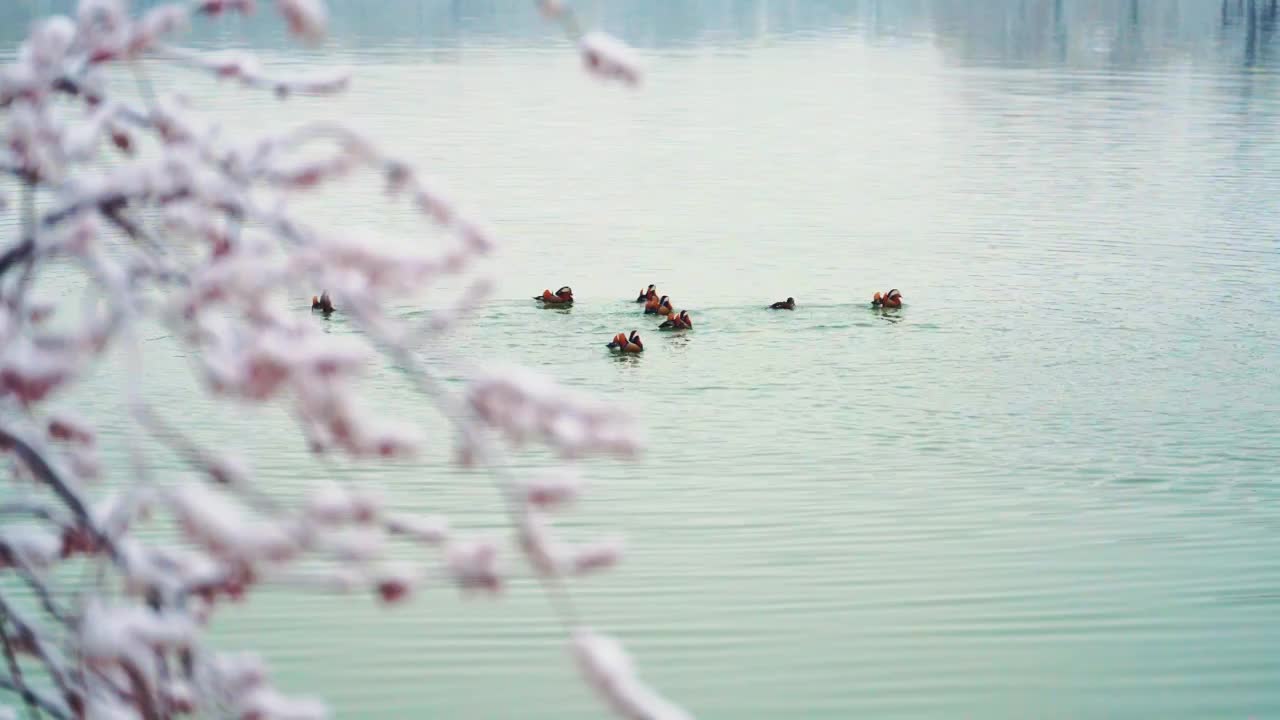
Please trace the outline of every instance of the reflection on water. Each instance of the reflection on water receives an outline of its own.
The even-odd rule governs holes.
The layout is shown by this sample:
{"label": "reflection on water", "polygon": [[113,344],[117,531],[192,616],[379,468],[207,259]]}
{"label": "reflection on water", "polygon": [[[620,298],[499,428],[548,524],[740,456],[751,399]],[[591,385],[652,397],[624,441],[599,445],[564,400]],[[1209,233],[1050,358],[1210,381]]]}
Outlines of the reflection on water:
{"label": "reflection on water", "polygon": [[[352,98],[288,103],[290,119],[349,118],[484,207],[504,237],[496,298],[441,343],[420,348],[453,381],[487,361],[522,361],[637,412],[649,430],[651,452],[635,466],[589,468],[594,498],[574,520],[583,536],[618,526],[632,538],[630,557],[618,574],[580,587],[582,613],[631,641],[647,676],[706,718],[990,717],[1280,717],[1280,492],[1280,354],[1280,187],[1274,2],[1194,0],[605,0],[576,2],[584,16],[643,47],[650,72],[644,92],[629,95],[582,80],[563,42],[524,1],[335,1],[333,39],[323,55],[294,48],[274,21],[198,28],[198,43],[267,45],[273,65],[319,60],[360,66]],[[324,689],[346,717],[592,718],[600,714],[573,678],[560,635],[532,585],[518,581],[502,604],[462,603],[442,588],[395,614],[354,599],[278,593],[247,604],[216,629],[227,646],[263,647],[289,689]],[[438,450],[415,466],[321,465],[310,458],[285,415],[213,409],[193,390],[185,360],[161,337],[148,357],[147,385],[159,405],[201,421],[193,430],[253,457],[265,483],[287,499],[311,478],[332,476],[384,488],[394,508],[447,514],[468,531],[495,532],[502,521],[487,483],[448,464],[447,431],[390,367],[372,372],[363,390],[381,410],[439,430]],[[378,188],[345,190],[314,214],[332,227],[422,241],[417,226],[381,205]],[[154,77],[243,122],[277,123],[282,110],[270,100],[156,68]],[[122,452],[118,369],[92,377],[81,401],[98,418],[107,452]],[[694,316],[694,332],[664,333],[629,300],[650,281]],[[34,12],[70,2],[0,2],[4,53]],[[573,285],[577,305],[544,313],[528,298],[551,279]],[[911,300],[904,310],[868,309],[871,292],[892,282]],[[604,343],[634,328],[646,339],[642,356],[611,356]],[[420,323],[451,302],[433,296],[402,312]],[[315,320],[335,335],[352,332],[341,313]],[[795,313],[764,309],[794,293]]]}
{"label": "reflection on water", "polygon": [[892,323],[897,323],[903,320],[902,314],[903,310],[899,308],[873,308],[872,312],[880,319]]}
{"label": "reflection on water", "polygon": [[[1237,64],[1245,68],[1273,67],[1275,60],[1272,47],[1277,25],[1277,0],[1154,0],[804,0],[796,3],[773,0],[671,0],[659,3],[642,0],[597,0],[573,3],[588,25],[605,27],[640,47],[672,50],[727,46],[766,46],[771,42],[820,36],[864,38],[877,43],[909,38],[929,40],[952,62],[1085,67],[1161,67],[1193,60]],[[461,61],[466,49],[493,45],[546,45],[562,43],[561,35],[541,19],[530,0],[488,0],[482,3],[453,0],[381,0],[374,9],[365,0],[329,0],[334,31],[327,52],[413,55],[426,49],[456,51],[429,56],[436,61]],[[278,22],[231,19],[197,22],[194,37],[201,43],[220,46],[231,43],[296,51]],[[75,0],[25,0],[0,5],[0,45],[13,46],[33,18],[51,12],[70,12]],[[162,0],[134,1],[135,8],[161,4]]]}

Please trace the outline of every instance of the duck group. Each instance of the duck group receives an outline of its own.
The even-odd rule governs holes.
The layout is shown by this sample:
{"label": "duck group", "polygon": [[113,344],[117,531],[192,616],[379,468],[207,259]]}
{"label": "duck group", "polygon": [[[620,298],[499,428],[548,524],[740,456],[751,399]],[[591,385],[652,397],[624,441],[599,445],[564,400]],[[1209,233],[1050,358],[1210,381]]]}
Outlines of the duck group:
{"label": "duck group", "polygon": [[[657,328],[663,331],[683,331],[693,329],[693,321],[688,311],[675,309],[669,296],[659,294],[655,284],[650,284],[638,294],[634,302],[644,305],[644,315],[661,315],[664,319]],[[606,347],[617,353],[636,354],[644,351],[644,344],[637,330],[617,333]],[[544,307],[565,307],[574,305],[574,295],[571,287],[563,286],[554,293],[547,289],[532,298]],[[874,292],[870,307],[880,309],[897,309],[903,307],[903,294],[895,288],[885,292]],[[326,290],[312,298],[311,308],[327,317],[337,310]],[[794,296],[768,305],[769,310],[795,310],[797,306]]]}
{"label": "duck group", "polygon": [[[635,302],[644,305],[644,315],[662,315],[665,319],[657,328],[664,331],[677,331],[693,329],[693,322],[687,310],[677,311],[673,306],[669,296],[659,294],[654,284],[650,284],[637,295]],[[629,333],[618,333],[608,345],[611,350],[620,353],[639,353],[644,351],[643,343],[637,331],[633,330]]]}
{"label": "duck group", "polygon": [[[643,312],[647,315],[661,315],[666,319],[658,326],[658,330],[669,331],[692,330],[694,324],[687,310],[675,310],[669,295],[660,295],[655,284],[650,284],[638,293],[634,302],[644,306]],[[637,354],[644,351],[644,344],[637,330],[617,333],[606,346],[615,353]],[[872,308],[895,309],[903,307],[901,292],[896,288],[884,293],[875,291],[871,304]],[[572,290],[566,285],[554,294],[547,290],[533,298],[546,306],[573,304]],[[788,297],[784,300],[769,304],[768,309],[793,311],[798,306],[794,297]]]}

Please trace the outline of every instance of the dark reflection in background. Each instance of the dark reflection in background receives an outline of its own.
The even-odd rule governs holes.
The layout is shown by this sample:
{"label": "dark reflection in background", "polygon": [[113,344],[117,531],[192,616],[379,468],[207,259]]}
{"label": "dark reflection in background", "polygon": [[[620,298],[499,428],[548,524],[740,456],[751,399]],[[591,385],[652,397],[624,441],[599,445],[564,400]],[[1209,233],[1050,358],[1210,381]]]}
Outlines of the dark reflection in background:
{"label": "dark reflection in background", "polygon": [[[1277,0],[1093,0],[662,0],[595,0],[575,4],[589,24],[601,26],[642,47],[659,49],[782,42],[793,36],[847,34],[886,39],[911,38],[934,42],[947,61],[958,64],[998,64],[1030,66],[1147,67],[1187,62],[1240,65],[1254,70],[1275,65],[1274,40],[1278,17]],[[347,50],[389,53],[495,44],[533,46],[562,42],[562,38],[537,15],[531,0],[331,0],[333,43]],[[233,19],[198,26],[196,41],[209,44],[284,45],[287,41],[275,19],[246,23]],[[74,9],[73,0],[12,0],[0,4],[0,46],[11,52],[33,17]],[[143,9],[157,0],[134,3]]]}

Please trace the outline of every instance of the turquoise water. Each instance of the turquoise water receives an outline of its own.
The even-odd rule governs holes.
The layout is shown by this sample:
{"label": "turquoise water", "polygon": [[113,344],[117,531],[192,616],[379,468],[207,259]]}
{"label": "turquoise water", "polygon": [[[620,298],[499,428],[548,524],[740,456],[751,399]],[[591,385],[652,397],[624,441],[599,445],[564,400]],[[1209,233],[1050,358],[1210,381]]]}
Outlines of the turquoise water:
{"label": "turquoise water", "polygon": [[[157,86],[179,85],[207,108],[231,112],[233,124],[342,117],[377,134],[493,220],[506,242],[493,270],[500,289],[469,326],[420,352],[455,375],[478,362],[519,361],[633,408],[648,429],[649,451],[638,464],[590,464],[593,492],[569,526],[579,536],[616,528],[629,536],[629,557],[619,571],[574,588],[583,616],[628,640],[648,678],[704,718],[984,717],[1280,717],[1280,517],[1275,475],[1280,453],[1278,90],[1274,12],[1266,2],[758,2],[582,3],[584,16],[638,45],[650,71],[642,92],[630,93],[583,78],[569,49],[523,3],[337,2],[335,37],[325,53],[295,51],[265,20],[252,37],[273,64],[353,64],[359,81],[345,100],[276,103],[155,67]],[[589,718],[602,715],[573,677],[561,633],[534,584],[520,581],[500,603],[462,601],[448,588],[427,589],[412,606],[386,612],[367,599],[278,592],[222,616],[215,633],[225,647],[261,647],[289,690],[322,692],[345,717]],[[147,358],[146,389],[199,433],[245,450],[267,486],[285,498],[326,475],[382,488],[394,507],[449,513],[462,528],[496,531],[504,519],[485,478],[451,469],[445,435],[421,463],[391,467],[315,464],[283,413],[213,409],[196,392],[186,359],[160,335]],[[424,239],[406,211],[385,209],[373,184],[349,186],[314,211],[317,221],[404,243]],[[386,367],[371,374],[363,390],[385,412],[444,428],[427,404]],[[693,332],[661,335],[630,300],[650,281],[694,317]],[[118,369],[104,368],[75,401],[87,403],[122,454]],[[615,332],[634,329],[646,337],[643,357],[611,358],[603,346]],[[579,303],[569,311],[537,309],[527,296],[572,284]],[[902,289],[908,307],[884,314],[866,307],[873,290]],[[407,317],[449,304],[447,291],[400,310]],[[238,29],[230,24],[198,36],[206,45],[231,43]],[[762,308],[791,294],[800,305],[792,314]],[[310,291],[293,288],[281,299],[303,311]],[[325,325],[333,333],[352,332],[340,313]],[[72,280],[54,276],[41,289],[60,293]]]}

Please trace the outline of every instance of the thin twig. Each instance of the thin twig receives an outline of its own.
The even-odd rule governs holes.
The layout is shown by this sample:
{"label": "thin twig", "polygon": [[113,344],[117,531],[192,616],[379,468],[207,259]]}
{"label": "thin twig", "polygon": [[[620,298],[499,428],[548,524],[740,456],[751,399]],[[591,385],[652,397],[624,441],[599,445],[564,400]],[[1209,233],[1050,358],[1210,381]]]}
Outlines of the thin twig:
{"label": "thin twig", "polygon": [[73,514],[78,524],[87,530],[98,545],[106,550],[114,561],[122,563],[122,559],[113,541],[98,528],[83,500],[58,474],[37,450],[25,440],[0,426],[0,444],[8,444],[32,473],[51,488]]}
{"label": "thin twig", "polygon": [[[31,239],[33,245],[38,244],[35,199],[35,184],[32,177],[28,176],[23,178],[22,193],[22,204],[21,219],[22,237]],[[25,298],[33,277],[33,273],[35,262],[34,254],[28,254],[24,260],[23,268],[14,295],[16,302],[20,304]]]}
{"label": "thin twig", "polygon": [[29,642],[35,655],[40,659],[48,673],[65,697],[70,698],[73,692],[64,673],[62,664],[56,659],[40,636],[37,629],[32,623],[21,616],[18,610],[8,603],[3,594],[0,594],[0,617],[6,618],[15,628],[21,638]]}
{"label": "thin twig", "polygon": [[3,652],[12,679],[27,708],[29,716],[34,720],[40,720],[41,716],[35,694],[26,686],[21,668],[19,664],[7,631],[4,626],[8,618],[8,614],[0,611],[0,642],[3,646]]}
{"label": "thin twig", "polygon": [[30,502],[12,502],[0,506],[0,516],[9,515],[28,515],[61,525],[63,521],[55,515],[54,509],[46,505]]}
{"label": "thin twig", "polygon": [[[59,720],[72,720],[71,715],[53,700],[43,693],[33,689],[28,689],[32,699],[45,713]],[[21,695],[24,691],[14,682],[8,678],[0,677],[0,690],[4,690]]]}
{"label": "thin twig", "polygon": [[[403,372],[421,393],[434,400],[445,415],[467,438],[467,442],[474,448],[481,459],[495,473],[490,479],[503,504],[504,510],[513,530],[518,533],[521,523],[520,512],[513,490],[514,483],[508,467],[498,462],[500,453],[479,433],[466,418],[466,411],[444,387],[442,382],[430,368],[424,365],[406,348],[391,340],[365,316],[357,302],[349,304],[356,319],[379,347],[394,360],[392,364]],[[538,578],[553,611],[566,631],[570,632],[579,625],[579,617],[571,595],[559,578],[538,573]]]}
{"label": "thin twig", "polygon": [[48,587],[22,559],[20,555],[10,550],[9,553],[13,561],[13,566],[18,575],[36,595],[45,611],[54,619],[65,625],[70,622],[66,612],[58,608]]}

